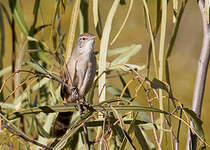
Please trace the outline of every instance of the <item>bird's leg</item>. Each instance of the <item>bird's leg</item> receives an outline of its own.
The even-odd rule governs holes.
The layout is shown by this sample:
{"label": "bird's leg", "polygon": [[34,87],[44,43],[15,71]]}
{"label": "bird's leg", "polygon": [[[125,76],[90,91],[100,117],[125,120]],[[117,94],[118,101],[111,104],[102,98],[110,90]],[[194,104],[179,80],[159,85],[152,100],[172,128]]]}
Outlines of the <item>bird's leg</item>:
{"label": "bird's leg", "polygon": [[94,109],[91,104],[88,103],[85,99],[85,98],[80,99],[83,101],[81,101],[83,105],[83,106],[87,108],[89,111],[93,111]]}

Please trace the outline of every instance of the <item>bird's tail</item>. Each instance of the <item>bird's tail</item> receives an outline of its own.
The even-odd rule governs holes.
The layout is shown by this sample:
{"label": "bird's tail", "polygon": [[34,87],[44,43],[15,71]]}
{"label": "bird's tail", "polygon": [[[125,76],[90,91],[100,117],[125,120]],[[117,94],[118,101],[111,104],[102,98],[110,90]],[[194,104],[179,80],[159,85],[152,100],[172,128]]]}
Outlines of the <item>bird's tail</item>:
{"label": "bird's tail", "polygon": [[52,136],[58,138],[56,137],[60,137],[63,136],[66,132],[69,126],[73,113],[74,112],[60,112],[57,117],[55,121],[54,125],[51,131]]}

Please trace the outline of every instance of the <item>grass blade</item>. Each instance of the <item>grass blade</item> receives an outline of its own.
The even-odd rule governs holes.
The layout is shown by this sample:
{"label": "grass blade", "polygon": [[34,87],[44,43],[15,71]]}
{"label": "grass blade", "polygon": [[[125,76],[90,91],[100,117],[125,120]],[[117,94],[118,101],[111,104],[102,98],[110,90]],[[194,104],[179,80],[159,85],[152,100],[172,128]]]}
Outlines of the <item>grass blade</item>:
{"label": "grass blade", "polygon": [[[101,41],[100,48],[99,65],[99,75],[101,75],[106,69],[106,63],[107,53],[109,38],[110,35],[112,22],[120,0],[115,0],[111,8],[107,17],[103,32]],[[103,74],[99,80],[99,94],[101,94],[101,96],[99,98],[99,102],[100,102],[104,101],[106,96],[105,97],[106,87],[104,87],[106,82],[106,74]]]}
{"label": "grass blade", "polygon": [[[5,35],[4,22],[2,13],[2,11],[3,13],[2,8],[0,4],[0,32],[1,30],[0,35],[0,40],[1,38],[0,42],[0,46],[1,44],[0,49],[0,70],[4,69],[3,68],[3,61],[5,46]],[[4,100],[3,99],[3,94],[1,91],[0,96],[0,101]],[[2,77],[0,77],[0,85],[2,85]]]}
{"label": "grass blade", "polygon": [[113,61],[112,60],[112,65],[120,64],[124,64],[127,63],[130,58],[131,57],[137,54],[140,50],[142,46],[140,45],[131,45],[127,51],[123,53]]}
{"label": "grass blade", "polygon": [[157,60],[156,62],[155,46],[155,42],[154,37],[152,30],[152,25],[150,16],[148,7],[146,1],[147,0],[143,0],[144,7],[146,14],[146,16],[148,24],[150,37],[152,46],[153,60],[155,69],[156,77],[158,75],[157,68],[157,62],[156,64]]}
{"label": "grass blade", "polygon": [[[32,87],[30,90],[32,91],[30,92],[33,92],[37,90],[50,81],[50,79],[46,78],[43,79]],[[20,103],[27,98],[28,93],[26,92],[24,92],[24,93],[20,95],[17,99],[14,100],[14,105],[16,105]]]}
{"label": "grass blade", "polygon": [[132,6],[133,6],[133,0],[130,0],[130,3],[128,11],[123,23],[122,24],[118,32],[112,41],[110,45],[111,45],[115,42],[117,38],[120,34],[125,25],[126,22],[130,14]]}
{"label": "grass blade", "polygon": [[[78,105],[75,103],[70,103],[72,104],[64,105],[46,106],[35,107],[26,109],[22,109],[9,114],[7,116],[8,119],[11,120],[18,118],[24,115],[35,114],[42,113],[40,112],[46,113],[63,112],[72,112],[76,111],[75,105],[76,106]],[[108,109],[106,110],[112,112],[113,110],[114,109],[116,111],[122,111],[131,112],[129,111],[136,112],[151,112],[162,113],[166,115],[169,115],[169,113],[165,111],[160,110],[160,109],[148,107],[137,106],[123,105],[112,105],[112,107],[113,109]],[[93,108],[98,111],[101,111],[102,109],[103,108],[99,105],[93,105]]]}
{"label": "grass blade", "polygon": [[149,150],[149,147],[143,134],[141,129],[137,126],[136,126],[134,130],[135,132],[135,136],[139,144],[141,145],[142,149],[147,150]]}
{"label": "grass blade", "polygon": [[[55,116],[55,113],[50,113],[52,114],[47,115],[45,125],[44,123],[43,129],[48,133],[50,133],[51,125],[52,127],[53,120]],[[48,139],[41,136],[38,137],[38,142],[44,145],[47,145]],[[39,148],[37,145],[37,150],[39,150]]]}
{"label": "grass blade", "polygon": [[83,124],[85,122],[91,118],[95,113],[91,111],[91,112],[86,113],[88,114],[84,114],[84,116],[75,122],[72,127],[68,130],[67,131],[66,133],[61,139],[55,146],[53,149],[54,150],[59,150],[63,148],[66,144],[67,140],[74,135]]}
{"label": "grass blade", "polygon": [[93,11],[94,25],[96,29],[99,19],[98,8],[98,0],[93,0]]}
{"label": "grass blade", "polygon": [[10,109],[15,110],[15,105],[7,103],[4,103],[0,102],[0,107],[3,109]]}
{"label": "grass blade", "polygon": [[[166,31],[167,15],[167,2],[166,0],[162,0],[162,11],[161,28],[160,39],[159,56],[159,77],[158,77],[160,81],[163,81],[164,63],[164,51],[165,39]],[[159,109],[163,110],[164,109],[163,106],[163,92],[160,88],[159,92],[159,96],[160,100],[159,105]],[[163,129],[164,117],[164,115],[162,114],[160,114],[160,124],[162,129]],[[160,145],[161,145],[163,137],[163,133],[165,132],[161,131],[160,132],[160,137],[159,141]]]}
{"label": "grass blade", "polygon": [[12,71],[12,66],[10,66],[5,68],[1,70],[0,71],[0,77],[4,76],[3,75],[8,73]]}
{"label": "grass blade", "polygon": [[38,12],[40,4],[40,0],[35,0],[34,9],[33,7],[33,12],[34,18],[33,23],[30,29],[30,34],[33,35],[34,34],[34,30],[37,22]]}
{"label": "grass blade", "polygon": [[[80,16],[82,17],[79,17],[83,19],[82,20],[81,24],[82,22],[81,26],[84,26],[82,27],[83,31],[83,32],[80,31],[80,33],[85,33],[88,32],[89,23],[88,20],[88,9],[89,5],[87,0],[82,0],[80,6]],[[81,27],[80,28],[81,30]]]}
{"label": "grass blade", "polygon": [[9,0],[9,2],[10,8],[14,17],[15,21],[18,25],[20,29],[24,35],[29,35],[29,31],[26,25],[23,15],[22,11],[20,7],[19,0]]}
{"label": "grass blade", "polygon": [[66,49],[65,61],[67,61],[67,59],[71,56],[73,45],[75,34],[77,22],[78,17],[80,10],[80,1],[82,0],[76,0],[74,3],[73,9],[72,11],[72,15],[71,17],[69,29],[67,42]]}

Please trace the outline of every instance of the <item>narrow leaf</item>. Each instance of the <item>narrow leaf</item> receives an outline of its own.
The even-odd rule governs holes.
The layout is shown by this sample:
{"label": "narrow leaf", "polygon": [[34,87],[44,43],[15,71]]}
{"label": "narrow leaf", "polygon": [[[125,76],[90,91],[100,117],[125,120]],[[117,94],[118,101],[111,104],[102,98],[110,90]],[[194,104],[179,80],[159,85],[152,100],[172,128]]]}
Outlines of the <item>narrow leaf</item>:
{"label": "narrow leaf", "polygon": [[149,150],[149,147],[144,136],[143,135],[142,131],[141,130],[138,126],[135,126],[135,130],[134,130],[135,132],[135,136],[138,142],[142,148],[144,150]]}
{"label": "narrow leaf", "polygon": [[113,61],[112,60],[112,65],[120,64],[124,64],[127,63],[131,56],[133,56],[137,54],[141,48],[141,45],[132,45],[129,50],[123,53]]}
{"label": "narrow leaf", "polygon": [[26,25],[23,15],[22,11],[20,7],[19,0],[9,0],[10,10],[11,8],[12,13],[16,23],[17,23],[23,34],[24,33],[25,35],[29,35],[29,31]]}
{"label": "narrow leaf", "polygon": [[27,64],[37,71],[41,73],[46,74],[46,71],[37,64],[32,62],[26,62]]}
{"label": "narrow leaf", "polygon": [[95,29],[97,26],[99,18],[98,9],[98,0],[93,0],[93,13],[94,23]]}
{"label": "narrow leaf", "polygon": [[130,0],[130,3],[129,8],[123,23],[122,24],[118,32],[112,41],[111,44],[112,45],[116,40],[120,34],[125,25],[128,18],[130,14],[132,6],[133,6],[133,0]]}
{"label": "narrow leaf", "polygon": [[69,29],[67,42],[66,49],[65,61],[67,62],[67,59],[71,56],[73,45],[75,34],[77,22],[78,17],[80,10],[80,0],[76,0],[75,2],[74,0],[74,4],[71,17]]}
{"label": "narrow leaf", "polygon": [[[76,111],[75,105],[76,106],[78,105],[75,103],[70,103],[72,104],[64,105],[47,106],[43,106],[26,109],[22,109],[14,112],[7,115],[7,118],[10,120],[18,118],[24,115],[35,114],[42,112],[45,113],[63,112],[72,112]],[[169,115],[169,113],[165,111],[160,110],[160,109],[148,107],[137,106],[123,105],[116,105],[118,106],[112,105],[112,109],[108,109],[106,110],[111,112],[115,110],[116,111],[139,112],[151,112],[162,113],[168,115]],[[103,108],[99,105],[93,105],[93,108],[98,111],[99,111]],[[115,100],[114,102],[116,102]]]}
{"label": "narrow leaf", "polygon": [[150,15],[146,0],[143,0],[144,8],[146,13],[147,23],[148,21],[149,33],[152,47],[153,59],[155,69],[156,77],[158,75],[157,68],[157,63],[155,49],[155,43],[154,36],[152,30],[153,29],[152,26]]}
{"label": "narrow leaf", "polygon": [[167,85],[168,84],[166,84],[163,82],[155,78],[154,77],[151,83],[151,87],[155,89],[162,89],[169,93],[170,90],[169,89]]}
{"label": "narrow leaf", "polygon": [[183,108],[186,113],[187,111],[187,113],[190,117],[194,126],[195,131],[196,131],[202,140],[205,141],[204,133],[203,130],[202,126],[202,122],[193,111],[187,108]]}
{"label": "narrow leaf", "polygon": [[12,71],[12,66],[10,66],[5,68],[1,70],[0,71],[0,77],[4,76],[3,75],[8,73]]}
{"label": "narrow leaf", "polygon": [[99,102],[100,102],[104,101],[106,96],[105,95],[106,87],[104,87],[106,82],[106,74],[102,73],[106,70],[106,65],[107,53],[109,38],[110,35],[112,22],[120,0],[115,0],[110,10],[106,20],[102,36],[100,47],[99,65],[99,75],[104,74],[100,77],[99,82],[99,94],[101,94],[101,96],[99,98]]}
{"label": "narrow leaf", "polygon": [[[49,135],[52,124],[55,117],[55,114],[54,113],[52,114],[47,115],[46,120],[44,124],[43,128],[39,127],[42,129],[44,129],[42,130],[47,132],[45,134],[47,138],[47,135]],[[43,143],[41,144],[47,145],[48,141],[48,139],[41,136],[38,137],[38,142]],[[37,147],[37,150],[40,148],[38,147]]]}
{"label": "narrow leaf", "polygon": [[[50,79],[46,78],[43,79],[32,87],[31,90],[31,92],[33,92],[39,89],[44,85],[50,81]],[[20,103],[27,98],[28,93],[26,92],[24,92],[24,93],[20,95],[17,99],[14,100],[14,105],[16,105]]]}

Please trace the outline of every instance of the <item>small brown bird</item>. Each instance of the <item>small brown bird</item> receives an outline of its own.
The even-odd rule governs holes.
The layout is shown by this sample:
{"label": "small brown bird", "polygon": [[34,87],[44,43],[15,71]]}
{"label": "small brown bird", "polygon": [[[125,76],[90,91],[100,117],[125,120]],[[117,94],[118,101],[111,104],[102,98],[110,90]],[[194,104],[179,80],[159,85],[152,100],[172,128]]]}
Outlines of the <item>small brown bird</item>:
{"label": "small brown bird", "polygon": [[[89,33],[85,33],[80,35],[76,43],[76,47],[75,47],[71,57],[69,58],[67,63],[67,67],[64,72],[64,76],[62,78],[63,81],[67,84],[72,86],[76,88],[80,97],[85,97],[85,96],[90,89],[96,73],[96,60],[94,52],[94,48],[95,38],[96,36]],[[63,136],[68,128],[71,118],[73,114],[72,112],[62,112],[58,114],[58,115],[52,130],[52,135],[55,137],[59,137]],[[71,103],[75,102],[76,99],[72,95],[73,90],[63,85],[61,87],[61,96],[65,103]]]}

